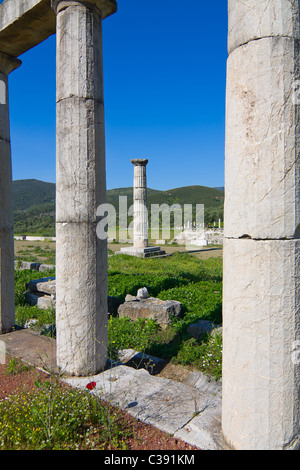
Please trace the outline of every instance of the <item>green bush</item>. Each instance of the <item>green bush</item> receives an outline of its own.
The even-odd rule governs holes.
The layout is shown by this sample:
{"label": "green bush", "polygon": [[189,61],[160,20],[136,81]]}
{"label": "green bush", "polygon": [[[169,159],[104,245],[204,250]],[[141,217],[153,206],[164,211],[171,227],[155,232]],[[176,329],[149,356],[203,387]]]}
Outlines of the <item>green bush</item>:
{"label": "green bush", "polygon": [[185,316],[184,321],[188,323],[194,322],[200,319],[209,320],[217,324],[222,324],[222,282],[207,281],[203,281],[195,284],[191,284],[167,290],[160,293],[160,298],[163,300],[173,300],[181,302],[184,308]]}
{"label": "green bush", "polygon": [[125,317],[123,318],[110,318],[108,332],[109,348],[125,349],[129,349],[129,348],[137,350],[144,353],[149,346],[155,334],[158,332],[159,328],[158,324],[152,320],[148,320],[140,319],[133,321]]}

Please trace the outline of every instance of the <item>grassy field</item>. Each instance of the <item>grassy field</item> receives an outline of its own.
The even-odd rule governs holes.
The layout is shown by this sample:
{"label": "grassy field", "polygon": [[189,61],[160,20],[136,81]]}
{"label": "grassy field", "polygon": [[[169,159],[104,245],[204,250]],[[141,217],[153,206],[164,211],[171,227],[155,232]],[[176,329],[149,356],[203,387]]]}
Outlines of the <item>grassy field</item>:
{"label": "grassy field", "polygon": [[[46,264],[55,264],[55,242],[50,241],[37,241],[15,240],[14,244],[15,248],[15,259],[19,259],[23,261],[42,262]],[[222,259],[223,250],[221,246],[214,246],[210,247],[206,247],[202,249],[189,250],[188,253],[192,254],[200,259],[217,258]],[[184,247],[176,246],[167,246],[169,245],[160,247],[169,254],[171,254],[178,252],[183,254],[187,252]],[[108,244],[108,249],[113,253],[128,245],[116,243]]]}
{"label": "grassy field", "polygon": [[[128,294],[136,295],[138,288],[146,286],[150,295],[165,300],[177,300],[183,304],[183,316],[179,319],[172,319],[171,325],[163,331],[157,323],[151,320],[138,320],[134,322],[126,318],[119,318],[117,314],[109,319],[109,345],[108,356],[112,359],[118,359],[118,350],[126,348],[130,348],[165,359],[170,362],[198,369],[217,378],[221,377],[222,357],[222,335],[212,335],[198,341],[188,335],[187,330],[189,325],[199,320],[208,320],[220,325],[222,324],[222,251],[220,247],[208,248],[192,253],[187,253],[184,248],[168,247],[167,251],[172,251],[172,256],[160,259],[143,259],[122,255],[114,255],[121,245],[113,244],[109,246],[108,271],[108,295],[117,296],[122,303]],[[16,312],[17,324],[23,326],[28,319],[38,319],[36,326],[45,334],[55,335],[55,310],[40,310],[27,304],[24,294],[28,280],[45,277],[45,273],[34,271],[15,271],[16,299]],[[55,264],[55,242],[41,242],[15,241],[16,257],[22,260],[36,261],[51,264]],[[47,274],[55,276],[55,268]]]}

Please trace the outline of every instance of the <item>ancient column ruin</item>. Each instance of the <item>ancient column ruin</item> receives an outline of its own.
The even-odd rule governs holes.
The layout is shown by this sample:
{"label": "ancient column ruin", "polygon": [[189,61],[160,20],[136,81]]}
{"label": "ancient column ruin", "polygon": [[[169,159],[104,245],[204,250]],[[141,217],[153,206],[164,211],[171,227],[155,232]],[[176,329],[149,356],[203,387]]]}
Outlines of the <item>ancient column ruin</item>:
{"label": "ancient column ruin", "polygon": [[10,331],[15,324],[15,306],[14,283],[14,250],[13,227],[12,194],[12,175],[11,154],[10,131],[9,108],[8,79],[8,75],[14,70],[18,68],[21,64],[21,60],[0,51],[0,334]]}
{"label": "ancient column ruin", "polygon": [[1,281],[0,303],[1,309],[1,333],[8,331],[14,326],[14,271],[10,147],[8,108],[7,75],[21,63],[17,57],[57,32],[57,199],[56,203],[57,219],[57,239],[56,270],[57,292],[56,306],[57,346],[57,363],[66,374],[83,375],[95,373],[101,370],[106,363],[107,321],[107,266],[106,261],[107,251],[105,242],[96,237],[96,207],[106,201],[106,190],[102,52],[102,20],[117,10],[116,0],[5,0],[0,6],[0,92],[4,90],[1,102],[0,143],[1,149],[1,204],[0,215]]}
{"label": "ancient column ruin", "polygon": [[134,182],[133,186],[134,220],[133,241],[133,245],[135,249],[145,249],[148,245],[148,222],[147,199],[147,189],[146,166],[148,163],[148,159],[134,159],[130,161],[134,166]]}
{"label": "ancient column ruin", "polygon": [[160,247],[148,245],[148,219],[147,196],[147,184],[146,167],[148,163],[148,159],[132,159],[131,162],[134,166],[133,189],[133,247],[123,247],[118,254],[126,254],[138,257],[148,258],[149,257],[165,255],[165,252]]}
{"label": "ancient column ruin", "polygon": [[[299,2],[288,0],[229,0],[229,47],[227,93],[225,185],[224,296],[223,311],[223,375],[222,428],[225,439],[232,448],[240,450],[300,449],[300,365],[294,353],[300,339],[300,290],[299,286],[300,254],[300,172],[299,168],[300,142],[299,126],[300,84],[299,47],[300,43]],[[57,32],[57,337],[57,362],[65,373],[85,376],[96,373],[105,366],[107,333],[106,244],[96,237],[96,208],[105,202],[105,174],[102,47],[101,21],[116,10],[116,0],[5,0],[0,6],[0,145],[1,149],[0,214],[0,335],[14,327],[13,251],[11,185],[11,159],[8,99],[8,74],[20,65],[19,56]]]}
{"label": "ancient column ruin", "polygon": [[56,0],[53,4],[57,17],[57,131],[56,226],[56,284],[57,365],[69,375],[83,375],[94,374],[103,369],[106,363],[107,337],[107,251],[106,240],[100,240],[96,234],[96,211],[98,206],[106,202],[105,142],[104,121],[103,72],[102,47],[102,19],[116,11],[115,1],[101,0],[84,2]]}
{"label": "ancient column ruin", "polygon": [[300,365],[293,361],[294,342],[300,339],[300,243],[299,239],[300,207],[300,136],[299,105],[294,92],[300,78],[299,36],[299,2],[284,0],[254,0],[250,2],[239,0],[229,0],[229,52],[227,82],[225,185],[224,297],[223,302],[223,379],[222,424],[224,436],[232,448],[240,450],[270,450],[300,448]]}

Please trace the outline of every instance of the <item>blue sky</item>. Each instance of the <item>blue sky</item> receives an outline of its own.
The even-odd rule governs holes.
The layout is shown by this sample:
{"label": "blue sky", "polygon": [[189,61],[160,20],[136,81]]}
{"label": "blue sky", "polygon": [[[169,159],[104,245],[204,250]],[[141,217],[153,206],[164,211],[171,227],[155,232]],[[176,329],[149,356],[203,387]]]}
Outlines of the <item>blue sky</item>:
{"label": "blue sky", "polygon": [[[131,186],[133,178],[132,158],[149,158],[147,173],[149,187],[162,190],[191,185],[224,186],[225,93],[227,49],[227,0],[184,2],[180,0],[118,0],[118,13],[103,21],[104,75],[106,138],[107,189]],[[13,172],[13,180],[33,178],[55,183],[55,35],[20,57],[23,63],[21,67],[10,75],[10,108]]]}

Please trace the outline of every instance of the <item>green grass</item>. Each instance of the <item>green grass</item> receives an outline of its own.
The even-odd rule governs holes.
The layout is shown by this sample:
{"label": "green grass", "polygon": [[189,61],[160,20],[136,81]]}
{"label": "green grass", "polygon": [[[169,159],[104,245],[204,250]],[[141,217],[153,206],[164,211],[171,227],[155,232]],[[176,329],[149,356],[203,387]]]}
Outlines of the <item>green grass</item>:
{"label": "green grass", "polygon": [[222,339],[220,335],[208,336],[201,341],[191,338],[187,333],[187,326],[200,320],[209,320],[217,324],[222,324],[222,260],[214,258],[203,260],[186,253],[177,253],[170,258],[147,260],[119,255],[109,258],[109,294],[117,296],[123,301],[127,293],[135,295],[139,287],[147,286],[150,296],[156,296],[163,300],[176,300],[181,302],[183,306],[183,317],[179,319],[174,319],[171,326],[162,331],[156,323],[143,320],[136,322],[123,318],[111,318],[109,325],[109,341],[114,350],[125,348],[132,348],[167,360],[182,365],[189,365],[218,379],[221,375],[222,363]]}
{"label": "green grass", "polygon": [[120,412],[87,391],[81,391],[60,386],[57,378],[50,376],[49,380],[43,381],[37,380],[34,389],[29,393],[22,392],[13,394],[0,401],[0,450],[75,450],[79,449],[88,450],[103,450],[113,448],[120,450],[124,449],[124,440],[130,434],[124,423],[120,424]]}
{"label": "green grass", "polygon": [[[215,258],[202,260],[188,253],[176,253],[171,257],[160,259],[143,259],[122,255],[111,256],[108,260],[108,294],[117,297],[123,302],[127,294],[136,295],[138,288],[147,287],[150,295],[165,300],[176,300],[181,302],[183,307],[183,314],[181,318],[173,319],[171,324],[166,330],[162,330],[153,320],[139,320],[135,322],[125,318],[114,317],[109,320],[108,335],[109,340],[108,355],[113,359],[117,359],[117,350],[131,348],[160,357],[177,364],[188,365],[213,376],[218,379],[221,373],[222,359],[222,338],[218,336],[208,336],[201,341],[191,339],[187,332],[188,326],[200,320],[209,320],[217,324],[222,324],[222,260]],[[51,335],[55,332],[55,314],[53,310],[45,311],[27,305],[24,296],[26,282],[36,278],[55,275],[54,271],[47,273],[42,273],[29,271],[16,271],[16,311],[17,323],[23,326],[28,319],[33,318],[38,319],[37,328]],[[43,323],[48,328],[43,330]]]}

